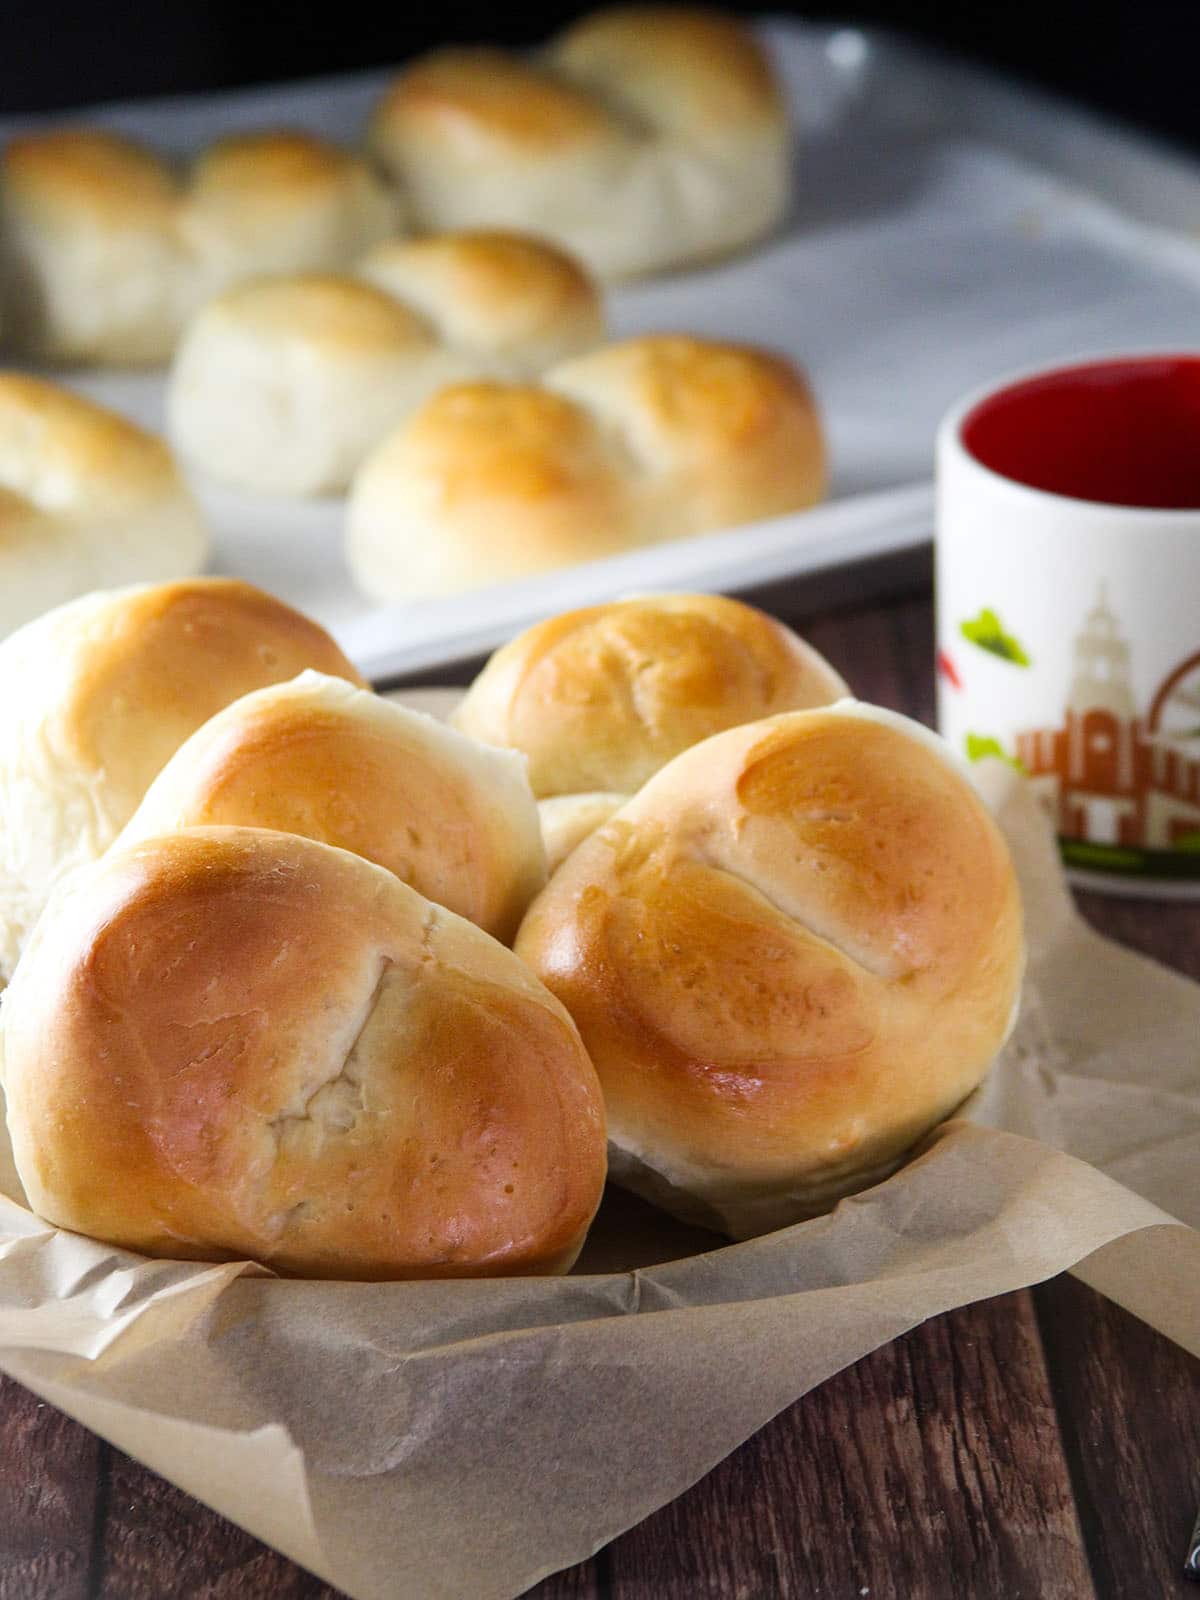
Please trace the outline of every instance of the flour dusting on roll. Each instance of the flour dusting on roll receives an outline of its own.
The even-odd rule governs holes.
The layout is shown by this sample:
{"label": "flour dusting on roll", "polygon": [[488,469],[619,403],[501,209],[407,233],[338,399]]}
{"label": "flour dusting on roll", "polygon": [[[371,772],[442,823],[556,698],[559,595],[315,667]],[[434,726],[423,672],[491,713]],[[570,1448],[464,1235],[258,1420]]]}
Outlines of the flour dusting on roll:
{"label": "flour dusting on roll", "polygon": [[719,734],[678,756],[568,857],[526,916],[515,949],[569,1009],[596,1065],[607,1101],[613,1178],[685,1219],[746,1237],[799,1220],[884,1177],[978,1085],[1012,1026],[1024,961],[1017,883],[1002,836],[969,782],[932,735],[899,717],[845,704],[779,716]]}
{"label": "flour dusting on roll", "polygon": [[50,1222],[148,1255],[205,1260],[253,1258],[287,1273],[344,1279],[431,1278],[562,1272],[572,1264],[600,1199],[605,1175],[604,1112],[595,1073],[566,1012],[509,950],[363,858],[295,835],[252,829],[193,829],[115,849],[74,876],[50,904],[4,998],[1,1018],[9,1126],[17,1167],[32,1207]]}

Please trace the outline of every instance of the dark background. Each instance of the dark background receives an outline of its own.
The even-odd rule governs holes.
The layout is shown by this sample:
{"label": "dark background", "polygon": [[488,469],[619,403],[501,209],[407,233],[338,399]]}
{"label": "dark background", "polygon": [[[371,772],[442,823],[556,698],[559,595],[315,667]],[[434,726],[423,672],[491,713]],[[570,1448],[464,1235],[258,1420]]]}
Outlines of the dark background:
{"label": "dark background", "polygon": [[[210,4],[115,0],[88,4],[35,0],[0,0],[0,113],[81,105],[112,98],[284,79],[397,61],[435,44],[451,41],[533,42],[592,5],[538,0],[507,8],[474,0],[404,6],[381,0],[329,0],[306,8],[301,0],[213,0]],[[918,35],[948,49],[1051,87],[1200,151],[1200,0],[1012,0],[957,0],[871,0],[800,8],[732,2],[731,10],[788,10],[813,19],[883,25]]]}

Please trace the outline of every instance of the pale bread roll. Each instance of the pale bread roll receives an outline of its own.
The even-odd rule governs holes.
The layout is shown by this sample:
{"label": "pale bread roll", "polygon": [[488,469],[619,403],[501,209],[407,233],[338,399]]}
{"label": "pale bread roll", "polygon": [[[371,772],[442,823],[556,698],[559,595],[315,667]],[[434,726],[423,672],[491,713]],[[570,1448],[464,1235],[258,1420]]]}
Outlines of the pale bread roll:
{"label": "pale bread roll", "polygon": [[54,885],[72,869],[103,854],[133,814],[151,782],[180,744],[221,708],[254,688],[293,678],[308,666],[359,683],[363,681],[323,628],[275,599],[235,579],[197,579],[86,595],[31,622],[0,643],[0,983],[10,977],[24,943]]}
{"label": "pale bread roll", "polygon": [[308,133],[280,131],[238,135],[218,142],[182,173],[156,153],[111,132],[59,128],[14,139],[0,157],[0,211],[4,234],[7,338],[25,354],[56,362],[144,365],[167,361],[188,318],[205,300],[233,284],[259,274],[344,268],[399,226],[397,199],[366,162]]}
{"label": "pale bread roll", "polygon": [[598,791],[550,797],[537,802],[547,872],[552,874],[579,844],[605,822],[630,798],[628,794]]}
{"label": "pale bread roll", "polygon": [[896,715],[844,701],[831,708],[791,713],[721,733],[678,756],[566,860],[525,918],[515,949],[570,1010],[600,1075],[608,1111],[613,1178],[682,1218],[743,1237],[789,1224],[883,1178],[978,1085],[1013,1024],[1023,962],[1021,912],[1015,876],[1000,831],[937,737]]}
{"label": "pale bread roll", "polygon": [[603,1106],[594,1070],[566,1013],[509,950],[360,857],[295,835],[249,829],[193,829],[114,850],[64,884],[48,908],[4,998],[2,1028],[9,1124],[16,1164],[32,1207],[52,1223],[154,1256],[208,1260],[251,1257],[287,1273],[354,1280],[564,1272],[574,1260],[601,1196],[605,1170]]}
{"label": "pale bread roll", "polygon": [[632,794],[668,761],[693,744],[727,728],[783,712],[828,704],[848,695],[847,685],[821,655],[783,624],[748,604],[721,596],[684,593],[636,597],[567,612],[529,628],[494,653],[451,718],[458,728],[483,742],[522,751],[528,757],[531,786],[539,798],[602,791]]}
{"label": "pale bread roll", "polygon": [[95,589],[192,575],[204,565],[210,547],[203,517],[164,442],[109,410],[60,387],[20,374],[5,371],[0,374],[0,637],[54,607]]}
{"label": "pale bread roll", "polygon": [[189,323],[176,354],[167,394],[168,431],[179,450],[214,478],[259,492],[308,495],[340,491],[377,443],[437,390],[456,380],[479,376],[522,377],[597,343],[603,331],[599,299],[587,276],[560,252],[533,240],[477,234],[382,244],[364,258],[357,276],[308,274],[262,279],[235,287],[205,305]]}
{"label": "pale bread roll", "polygon": [[536,807],[520,754],[486,747],[427,716],[401,708],[349,682],[309,670],[289,682],[254,691],[221,710],[182,744],[158,774],[119,839],[121,845],[195,826],[242,825],[294,833],[351,851],[386,868],[430,900],[470,920],[502,941],[510,941],[530,901],[546,880],[546,868]]}
{"label": "pale bread roll", "polygon": [[765,351],[674,335],[651,335],[614,344],[550,369],[538,386],[466,383],[443,390],[384,439],[355,475],[347,515],[347,556],[353,576],[368,596],[385,601],[456,592],[810,507],[826,492],[824,437],[810,390],[799,369]]}
{"label": "pale bread roll", "polygon": [[372,248],[357,265],[356,273],[423,317],[442,342],[487,361],[490,370],[514,379],[534,377],[549,367],[599,344],[605,333],[603,302],[598,288],[575,258],[538,237],[501,231],[469,230],[421,238],[388,240]]}
{"label": "pale bread roll", "polygon": [[483,226],[529,228],[567,247],[603,278],[623,278],[713,258],[769,233],[786,211],[790,188],[790,142],[785,99],[765,53],[742,23],[716,12],[659,7],[603,10],[578,22],[531,60],[493,49],[449,49],[422,58],[402,73],[377,107],[369,127],[369,146],[404,188],[417,224],[427,230]]}

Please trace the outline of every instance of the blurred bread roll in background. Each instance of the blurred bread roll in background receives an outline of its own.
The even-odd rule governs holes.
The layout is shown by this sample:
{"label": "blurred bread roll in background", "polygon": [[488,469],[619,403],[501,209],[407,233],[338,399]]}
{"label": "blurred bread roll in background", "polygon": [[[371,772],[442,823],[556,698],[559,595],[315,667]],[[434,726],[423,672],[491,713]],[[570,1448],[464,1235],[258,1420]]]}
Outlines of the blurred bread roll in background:
{"label": "blurred bread roll in background", "polygon": [[216,479],[261,492],[304,495],[344,490],[360,463],[386,434],[442,386],[473,376],[524,377],[596,343],[604,332],[600,300],[588,277],[564,254],[537,241],[498,235],[475,234],[380,245],[363,260],[358,276],[309,274],[261,279],[235,287],[205,305],[189,323],[176,354],[167,395],[168,429],[179,450]]}
{"label": "blurred bread roll in background", "polygon": [[881,1179],[976,1087],[1012,1027],[1023,965],[1021,912],[1014,874],[1000,830],[936,736],[888,712],[846,701],[832,708],[795,712],[723,732],[678,756],[568,858],[529,910],[516,950],[572,1013],[600,1076],[608,1109],[612,1177],[684,1219],[744,1237],[791,1223]]}
{"label": "blurred bread roll in background", "polygon": [[186,169],[116,133],[85,129],[53,129],[13,139],[0,157],[0,217],[4,241],[5,337],[24,354],[55,362],[143,365],[168,361],[188,317],[209,297],[252,275],[345,267],[398,227],[398,199],[365,161],[310,133],[269,131],[231,136],[214,145]]}
{"label": "blurred bread roll in background", "polygon": [[849,694],[846,684],[821,655],[782,623],[736,599],[704,594],[661,594],[610,602],[560,614],[526,630],[492,656],[453,715],[454,725],[482,742],[520,750],[528,757],[530,782],[536,795],[585,797],[589,791],[633,793],[667,762],[693,744],[727,728],[783,712],[828,704]]}
{"label": "blurred bread roll in background", "polygon": [[10,977],[24,943],[55,883],[70,870],[103,854],[135,811],[152,780],[183,741],[225,705],[256,688],[292,678],[308,667],[361,684],[359,674],[322,628],[288,606],[238,580],[199,578],[90,594],[47,613],[0,642],[0,955],[0,982]]}
{"label": "blurred bread roll in background", "polygon": [[769,233],[787,210],[790,188],[790,138],[784,98],[766,54],[743,23],[714,11],[643,6],[600,11],[578,22],[531,59],[488,48],[440,50],[410,65],[385,94],[369,124],[369,147],[403,187],[419,228],[431,230],[481,226],[529,228],[567,247],[603,278],[624,278],[714,258]]}
{"label": "blurred bread roll in background", "polygon": [[567,1014],[514,955],[491,938],[359,857],[295,835],[249,829],[190,830],[113,850],[66,883],[49,907],[3,1000],[2,1028],[9,1124],[17,1167],[32,1207],[52,1223],[152,1255],[210,1260],[250,1257],[288,1273],[353,1280],[564,1272],[575,1258],[601,1196],[605,1171],[604,1114],[596,1076]]}
{"label": "blurred bread roll in background", "polygon": [[194,826],[243,825],[294,833],[351,851],[386,868],[426,897],[510,942],[521,917],[546,875],[537,811],[519,754],[486,747],[427,716],[401,708],[343,679],[308,670],[290,682],[256,690],[221,710],[181,745],[155,778],[120,838],[121,845]]}
{"label": "blurred bread roll in background", "polygon": [[192,575],[204,565],[210,544],[202,515],[164,442],[109,410],[63,388],[14,372],[0,372],[0,637],[55,606],[95,589]]}
{"label": "blurred bread roll in background", "polygon": [[414,239],[390,239],[372,248],[357,265],[356,273],[421,315],[445,344],[487,358],[493,369],[511,378],[534,377],[550,366],[599,343],[606,332],[601,292],[580,263],[571,254],[534,235],[492,230],[469,230]]}
{"label": "blurred bread roll in background", "polygon": [[354,578],[368,595],[385,602],[455,592],[809,507],[823,496],[827,482],[821,425],[808,385],[797,368],[767,351],[675,335],[651,335],[616,343],[549,369],[538,387],[478,382],[445,388],[390,434],[366,460],[354,478],[347,515],[347,556]]}

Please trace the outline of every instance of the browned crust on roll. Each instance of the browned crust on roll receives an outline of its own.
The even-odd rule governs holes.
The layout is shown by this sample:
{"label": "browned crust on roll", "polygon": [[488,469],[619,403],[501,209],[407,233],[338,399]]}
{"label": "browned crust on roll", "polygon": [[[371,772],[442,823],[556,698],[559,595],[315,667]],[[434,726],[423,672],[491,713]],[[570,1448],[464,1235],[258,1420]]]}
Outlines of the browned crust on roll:
{"label": "browned crust on roll", "polygon": [[1023,959],[1019,895],[1003,838],[965,778],[899,720],[839,708],[795,713],[720,734],[680,756],[570,856],[529,911],[515,947],[573,1014],[604,1085],[614,1149],[668,1191],[670,1207],[741,1233],[777,1225],[822,1208],[880,1175],[977,1085],[1011,1026]]}
{"label": "browned crust on roll", "polygon": [[612,115],[590,94],[505,51],[481,48],[442,50],[417,61],[391,86],[374,113],[373,128],[399,123],[425,129],[469,159],[476,144],[485,143],[491,153],[500,144],[514,153],[557,153],[566,145],[606,141],[611,135]]}
{"label": "browned crust on roll", "polygon": [[4,185],[25,205],[52,212],[58,207],[74,214],[81,206],[106,225],[158,225],[177,201],[181,186],[168,165],[153,151],[123,136],[91,129],[58,129],[24,135],[8,143],[0,163]]}
{"label": "browned crust on roll", "polygon": [[19,1169],[32,1204],[51,1221],[150,1254],[200,1259],[249,1256],[291,1273],[342,1278],[440,1277],[559,1271],[572,1261],[600,1198],[605,1169],[603,1110],[594,1074],[567,1014],[502,946],[357,857],[293,836],[237,828],[190,831],[116,851],[83,872],[49,911],[6,997],[3,1020],[10,1122]]}
{"label": "browned crust on roll", "polygon": [[[55,384],[18,372],[0,372],[0,479],[13,478],[21,487],[9,491],[18,499],[42,506],[50,512],[71,510],[89,494],[97,494],[106,505],[184,491],[172,455],[163,440],[112,411]],[[64,479],[70,483],[70,493],[64,493]]]}
{"label": "browned crust on roll", "polygon": [[253,688],[287,679],[310,667],[364,685],[364,680],[320,625],[255,587],[235,579],[208,578],[158,585],[128,594],[114,606],[88,654],[87,672],[77,677],[70,702],[59,710],[59,726],[83,762],[101,769],[139,797],[172,752],[211,715]]}
{"label": "browned crust on roll", "polygon": [[599,790],[632,793],[682,750],[726,728],[789,710],[827,704],[848,694],[845,683],[823,658],[789,629],[753,607],[723,596],[680,594],[622,600],[564,613],[530,628],[494,654],[454,716],[457,727],[483,741],[522,750],[529,758],[531,783],[538,797]]}

